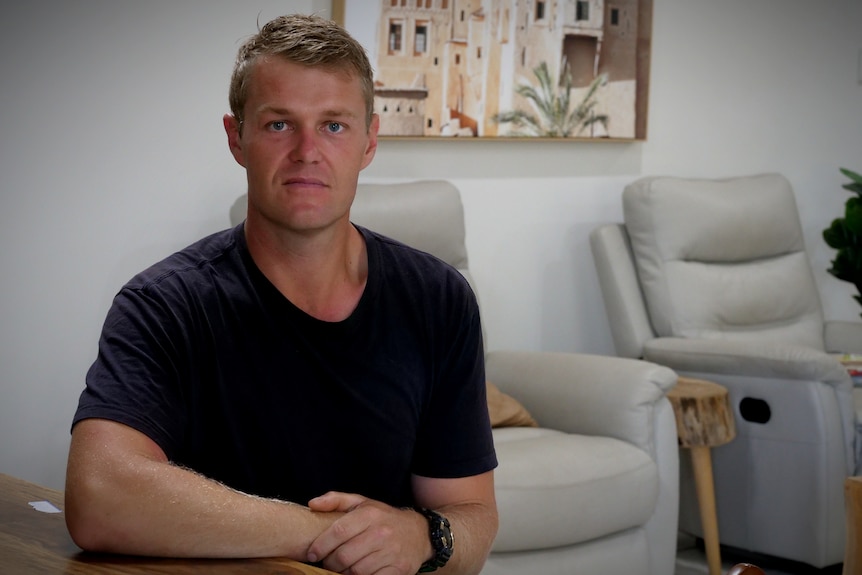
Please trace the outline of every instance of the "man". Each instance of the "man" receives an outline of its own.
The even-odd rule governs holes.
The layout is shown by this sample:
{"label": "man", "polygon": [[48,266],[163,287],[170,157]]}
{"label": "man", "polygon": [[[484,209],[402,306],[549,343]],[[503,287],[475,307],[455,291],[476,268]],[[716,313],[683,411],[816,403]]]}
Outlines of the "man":
{"label": "man", "polygon": [[66,517],[71,536],[83,549],[145,555],[215,557],[286,556],[340,572],[410,574],[439,567],[446,573],[478,573],[498,528],[492,476],[496,463],[485,401],[482,342],[477,303],[463,278],[439,260],[351,224],[348,218],[360,171],[373,161],[379,120],[373,113],[372,71],[362,48],[341,28],[321,18],[293,15],[272,20],[240,49],[230,88],[231,113],[223,119],[231,154],[247,172],[249,208],[244,225],[205,238],[139,274],[118,293],[110,310],[73,424],[66,485]]}

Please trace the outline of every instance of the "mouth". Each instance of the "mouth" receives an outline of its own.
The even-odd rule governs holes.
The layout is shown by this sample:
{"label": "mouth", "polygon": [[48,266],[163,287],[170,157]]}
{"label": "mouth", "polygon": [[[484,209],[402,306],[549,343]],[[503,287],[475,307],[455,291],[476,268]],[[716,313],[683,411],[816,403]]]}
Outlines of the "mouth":
{"label": "mouth", "polygon": [[296,187],[326,187],[326,184],[321,180],[314,178],[300,178],[289,178],[283,181],[283,185],[287,186]]}

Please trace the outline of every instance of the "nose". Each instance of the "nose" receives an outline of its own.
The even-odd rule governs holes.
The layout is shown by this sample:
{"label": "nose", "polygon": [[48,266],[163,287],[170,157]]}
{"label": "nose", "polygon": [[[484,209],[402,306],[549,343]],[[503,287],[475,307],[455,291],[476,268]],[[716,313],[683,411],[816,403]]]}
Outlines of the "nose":
{"label": "nose", "polygon": [[304,127],[297,129],[292,138],[290,144],[289,157],[291,161],[302,163],[316,163],[320,158],[317,138],[319,137],[317,130]]}

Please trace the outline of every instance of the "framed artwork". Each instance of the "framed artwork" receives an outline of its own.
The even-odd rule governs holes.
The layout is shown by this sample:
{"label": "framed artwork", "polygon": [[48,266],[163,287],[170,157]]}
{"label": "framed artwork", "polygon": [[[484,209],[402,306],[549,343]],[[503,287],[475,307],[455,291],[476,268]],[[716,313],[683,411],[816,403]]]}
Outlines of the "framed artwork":
{"label": "framed artwork", "polygon": [[486,138],[639,141],[646,140],[653,0],[332,0],[332,15],[365,47],[375,73],[375,110],[381,118],[380,136],[399,138]]}

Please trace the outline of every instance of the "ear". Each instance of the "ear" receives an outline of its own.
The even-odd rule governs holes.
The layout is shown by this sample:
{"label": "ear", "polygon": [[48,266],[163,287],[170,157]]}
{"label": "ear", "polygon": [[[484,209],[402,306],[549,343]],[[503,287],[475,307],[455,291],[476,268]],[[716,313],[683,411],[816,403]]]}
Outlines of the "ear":
{"label": "ear", "polygon": [[375,156],[378,143],[379,119],[379,115],[375,113],[372,117],[368,132],[368,140],[360,170],[361,170],[368,166]]}
{"label": "ear", "polygon": [[225,114],[223,118],[223,122],[227,137],[230,151],[234,158],[241,166],[246,167],[241,144],[240,122],[231,114]]}

